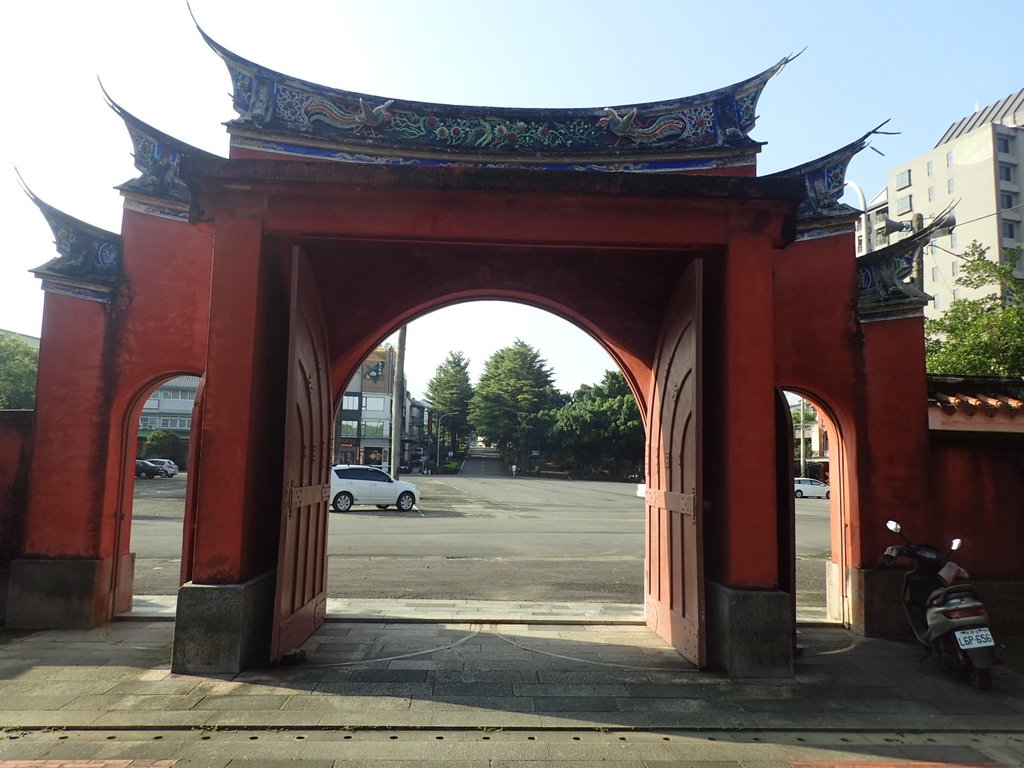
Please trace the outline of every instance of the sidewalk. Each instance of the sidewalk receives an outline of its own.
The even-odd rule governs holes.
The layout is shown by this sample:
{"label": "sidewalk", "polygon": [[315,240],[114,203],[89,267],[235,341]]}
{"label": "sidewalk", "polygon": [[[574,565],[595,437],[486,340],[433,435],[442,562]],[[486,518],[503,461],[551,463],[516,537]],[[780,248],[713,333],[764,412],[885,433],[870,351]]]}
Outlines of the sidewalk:
{"label": "sidewalk", "polygon": [[13,759],[179,760],[178,765],[224,766],[247,757],[246,765],[352,765],[392,761],[390,765],[590,765],[689,765],[695,762],[776,765],[900,765],[912,762],[1024,765],[1024,677],[999,668],[991,692],[979,692],[944,675],[933,659],[917,662],[913,644],[857,638],[838,626],[801,625],[798,640],[804,648],[792,678],[777,680],[730,679],[719,673],[698,671],[643,625],[636,606],[507,604],[500,615],[492,604],[444,601],[330,601],[327,623],[304,645],[307,660],[298,666],[251,670],[235,676],[202,677],[171,674],[169,665],[174,622],[151,616],[174,599],[138,606],[133,617],[99,629],[0,633],[0,768]]}

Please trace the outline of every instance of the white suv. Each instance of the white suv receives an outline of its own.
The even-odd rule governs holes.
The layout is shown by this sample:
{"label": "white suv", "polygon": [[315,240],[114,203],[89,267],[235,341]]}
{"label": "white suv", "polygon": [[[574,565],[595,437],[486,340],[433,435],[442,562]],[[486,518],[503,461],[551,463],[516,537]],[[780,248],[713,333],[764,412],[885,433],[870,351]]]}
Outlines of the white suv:
{"label": "white suv", "polygon": [[362,465],[335,465],[331,471],[331,505],[336,512],[344,512],[356,505],[374,505],[379,509],[386,509],[393,504],[401,511],[410,511],[419,500],[420,492],[416,485],[408,482],[395,480],[387,473],[374,467]]}

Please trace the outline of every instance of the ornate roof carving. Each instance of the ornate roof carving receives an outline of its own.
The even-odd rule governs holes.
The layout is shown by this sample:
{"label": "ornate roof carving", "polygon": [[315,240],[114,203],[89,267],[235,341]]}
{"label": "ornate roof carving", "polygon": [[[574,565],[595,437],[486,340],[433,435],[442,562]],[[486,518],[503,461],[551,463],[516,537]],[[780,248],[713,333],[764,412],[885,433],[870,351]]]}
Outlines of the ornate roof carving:
{"label": "ornate roof carving", "polygon": [[948,211],[938,216],[925,228],[887,247],[867,254],[857,259],[857,303],[858,313],[862,321],[880,320],[893,317],[919,315],[932,297],[922,291],[914,278],[915,265],[919,264],[923,246],[927,244],[936,231],[951,226]]}
{"label": "ornate roof carving", "polygon": [[286,154],[364,163],[449,164],[589,170],[676,170],[750,164],[760,145],[747,136],[756,123],[756,103],[766,83],[794,57],[787,57],[755,77],[715,91],[681,99],[633,105],[576,109],[529,109],[458,106],[399,100],[328,88],[266,69],[233,53],[216,43],[200,29],[201,35],[227,65],[233,85],[233,107],[240,117],[228,123],[233,145]]}
{"label": "ornate roof carving", "polygon": [[187,220],[189,211],[190,191],[179,175],[180,161],[184,156],[211,157],[215,156],[172,137],[138,119],[115,102],[104,91],[108,104],[124,121],[132,141],[134,150],[134,165],[143,175],[118,186],[126,198],[126,208],[175,219]]}
{"label": "ornate roof carving", "polygon": [[778,172],[769,176],[803,178],[808,194],[798,210],[798,239],[829,235],[846,229],[849,223],[859,215],[860,211],[839,201],[845,190],[845,175],[849,163],[854,156],[869,145],[870,137],[877,134],[892,134],[881,130],[886,121],[849,144],[829,154],[790,169]]}
{"label": "ornate roof carving", "polygon": [[26,192],[40,210],[52,230],[59,255],[45,264],[30,271],[41,279],[43,290],[112,305],[123,281],[122,268],[122,244],[120,236],[78,220],[45,203],[26,188]]}

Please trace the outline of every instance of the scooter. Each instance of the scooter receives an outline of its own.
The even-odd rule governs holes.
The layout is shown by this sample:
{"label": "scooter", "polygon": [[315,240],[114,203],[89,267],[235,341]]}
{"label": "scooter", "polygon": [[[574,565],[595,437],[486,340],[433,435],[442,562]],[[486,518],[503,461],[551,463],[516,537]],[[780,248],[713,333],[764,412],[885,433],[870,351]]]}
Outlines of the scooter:
{"label": "scooter", "polygon": [[1005,658],[1005,648],[996,644],[988,624],[988,613],[971,584],[955,582],[968,578],[968,573],[950,559],[950,554],[960,548],[961,542],[959,538],[953,540],[950,550],[945,553],[930,545],[915,545],[903,534],[901,524],[890,519],[886,525],[889,530],[902,536],[904,544],[888,546],[882,559],[890,565],[903,556],[915,561],[915,568],[904,575],[902,595],[906,615],[917,640],[926,650],[921,660],[934,652],[938,653],[944,670],[955,676],[968,679],[980,690],[988,690],[992,683],[992,668]]}

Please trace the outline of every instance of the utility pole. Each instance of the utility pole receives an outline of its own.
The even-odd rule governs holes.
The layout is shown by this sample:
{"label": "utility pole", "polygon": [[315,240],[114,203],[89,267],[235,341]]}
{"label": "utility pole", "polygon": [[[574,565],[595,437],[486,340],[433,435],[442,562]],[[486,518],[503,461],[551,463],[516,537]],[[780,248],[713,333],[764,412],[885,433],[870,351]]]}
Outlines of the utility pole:
{"label": "utility pole", "polygon": [[393,478],[398,479],[402,450],[402,426],[404,407],[404,360],[407,326],[403,325],[399,333],[397,352],[392,390],[391,446],[390,455],[390,473]]}
{"label": "utility pole", "polygon": [[803,397],[800,397],[800,409],[799,413],[800,429],[799,443],[800,467],[800,477],[806,477],[806,458],[804,432],[805,428],[805,401]]}

